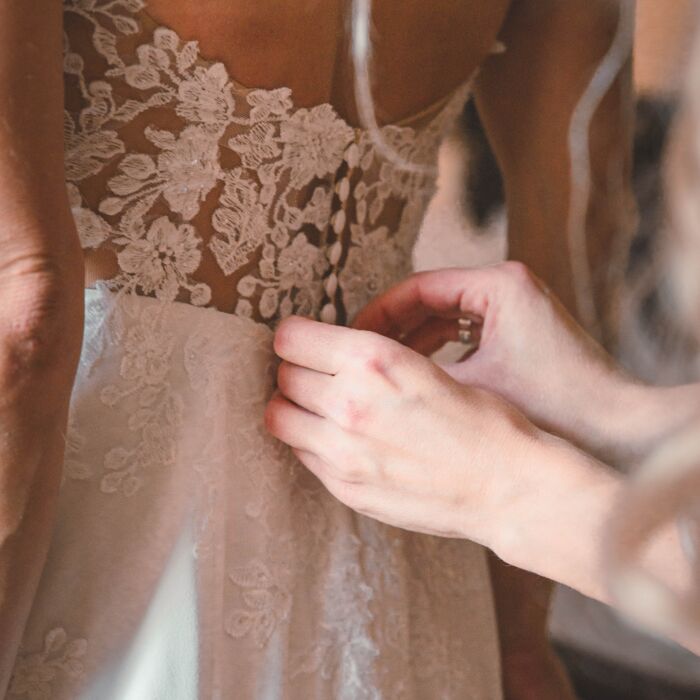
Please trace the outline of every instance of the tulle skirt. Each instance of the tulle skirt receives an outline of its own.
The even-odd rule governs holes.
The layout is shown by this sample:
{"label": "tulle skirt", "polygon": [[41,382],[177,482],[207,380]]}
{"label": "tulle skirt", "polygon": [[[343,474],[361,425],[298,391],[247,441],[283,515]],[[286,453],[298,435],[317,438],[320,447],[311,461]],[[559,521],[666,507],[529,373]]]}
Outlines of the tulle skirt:
{"label": "tulle skirt", "polygon": [[471,543],[406,533],[358,516],[334,499],[263,427],[263,409],[273,390],[275,362],[270,328],[248,319],[178,303],[165,305],[147,297],[121,296],[100,287],[86,292],[85,341],[73,398],[58,516],[47,564],[36,596],[8,697],[107,700],[280,699],[497,700],[501,697],[497,634],[484,550]]}

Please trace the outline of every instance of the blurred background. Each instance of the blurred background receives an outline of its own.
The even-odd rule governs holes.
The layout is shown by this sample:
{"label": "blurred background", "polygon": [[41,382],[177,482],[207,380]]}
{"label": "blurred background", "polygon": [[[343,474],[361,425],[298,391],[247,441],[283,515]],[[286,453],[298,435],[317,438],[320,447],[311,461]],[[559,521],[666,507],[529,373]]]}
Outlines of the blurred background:
{"label": "blurred background", "polygon": [[[638,0],[635,37],[634,76],[637,98],[637,117],[634,148],[634,189],[639,209],[639,224],[632,241],[626,280],[628,287],[635,290],[633,307],[626,309],[620,328],[618,357],[633,373],[652,381],[674,382],[690,379],[687,358],[698,351],[675,327],[657,287],[663,282],[647,275],[655,240],[666,224],[662,168],[666,143],[685,76],[685,69],[700,20],[700,0]],[[555,594],[551,619],[551,634],[556,647],[569,668],[581,700],[683,700],[700,697],[700,659],[678,647],[635,630],[609,608],[562,587]],[[441,164],[441,195],[431,205],[414,257],[417,269],[489,263],[505,256],[506,215],[499,172],[483,133],[474,107],[467,107],[463,124],[468,136],[468,159],[443,157]],[[464,217],[454,216],[454,196],[464,201]],[[467,182],[467,192],[448,192],[449,183]],[[468,169],[460,179],[454,169]],[[659,372],[659,363],[665,368],[662,376]],[[446,237],[445,229],[455,232]]]}

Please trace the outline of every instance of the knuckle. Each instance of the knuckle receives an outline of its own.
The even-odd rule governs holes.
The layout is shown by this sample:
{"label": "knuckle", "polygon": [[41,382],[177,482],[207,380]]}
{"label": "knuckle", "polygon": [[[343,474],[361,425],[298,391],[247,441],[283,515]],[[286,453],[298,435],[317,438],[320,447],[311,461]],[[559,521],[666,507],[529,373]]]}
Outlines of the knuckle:
{"label": "knuckle", "polygon": [[367,403],[355,396],[347,395],[337,398],[334,418],[340,427],[347,430],[356,430],[361,428],[369,419],[370,408]]}
{"label": "knuckle", "polygon": [[402,357],[401,346],[382,336],[375,334],[369,334],[365,344],[364,350],[359,356],[360,365],[362,370],[370,374],[386,374],[389,368],[400,362]]}
{"label": "knuckle", "polygon": [[383,350],[383,356],[387,365],[391,366],[395,366],[402,363],[406,359],[407,353],[404,347],[394,342],[387,342]]}
{"label": "knuckle", "polygon": [[528,266],[518,261],[508,261],[502,264],[501,268],[507,288],[517,293],[526,293],[536,288],[536,278]]}
{"label": "knuckle", "polygon": [[290,347],[296,334],[297,322],[294,317],[287,317],[281,321],[276,330],[273,341],[273,347],[276,353],[283,353],[286,349]]}
{"label": "knuckle", "polygon": [[529,280],[532,274],[526,264],[519,261],[512,260],[502,263],[501,268],[508,278],[516,282],[523,282]]}
{"label": "knuckle", "polygon": [[334,470],[336,478],[346,483],[358,483],[362,480],[363,474],[362,470],[357,462],[356,458],[351,452],[344,452],[339,455],[334,465]]}

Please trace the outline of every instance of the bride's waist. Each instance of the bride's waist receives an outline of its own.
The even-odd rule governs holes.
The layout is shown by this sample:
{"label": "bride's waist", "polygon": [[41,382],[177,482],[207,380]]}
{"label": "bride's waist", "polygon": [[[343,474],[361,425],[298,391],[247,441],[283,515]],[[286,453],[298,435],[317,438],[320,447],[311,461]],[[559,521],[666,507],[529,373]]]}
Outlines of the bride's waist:
{"label": "bride's waist", "polygon": [[[209,373],[239,368],[252,362],[261,368],[274,362],[272,343],[274,330],[266,324],[234,314],[223,312],[211,307],[198,307],[188,303],[173,301],[164,302],[150,296],[110,289],[107,283],[97,281],[94,286],[85,289],[85,313],[83,362],[91,365],[98,360],[103,367],[114,362],[122,375],[126,366],[133,369],[141,367],[163,371],[165,366],[178,367],[193,376],[206,366]],[[143,380],[147,383],[152,380],[144,375]]]}
{"label": "bride's waist", "polygon": [[[224,314],[253,320],[273,329],[282,316],[290,313],[318,317],[324,302],[324,280],[311,269],[303,277],[304,297],[316,303],[306,303],[301,309],[295,301],[300,289],[299,280],[282,278],[276,274],[264,274],[264,261],[254,260],[226,274],[204,256],[195,273],[190,273],[175,265],[132,264],[126,255],[107,244],[98,248],[84,250],[85,268],[85,287],[89,289],[102,284],[113,291],[126,292],[134,296],[144,297],[201,308],[212,308]],[[300,260],[297,266],[301,272],[303,264]]]}
{"label": "bride's waist", "polygon": [[294,314],[337,324],[346,324],[369,300],[411,272],[410,245],[401,245],[380,228],[373,236],[343,250],[340,245],[332,246],[315,245],[303,234],[299,234],[282,251],[267,251],[273,246],[262,246],[236,262],[228,272],[196,250],[197,266],[191,265],[188,256],[192,251],[173,251],[146,250],[146,243],[139,240],[118,251],[108,245],[85,250],[86,287],[91,288],[102,282],[112,291],[200,308],[212,308],[227,315],[254,321],[273,330],[282,318]]}

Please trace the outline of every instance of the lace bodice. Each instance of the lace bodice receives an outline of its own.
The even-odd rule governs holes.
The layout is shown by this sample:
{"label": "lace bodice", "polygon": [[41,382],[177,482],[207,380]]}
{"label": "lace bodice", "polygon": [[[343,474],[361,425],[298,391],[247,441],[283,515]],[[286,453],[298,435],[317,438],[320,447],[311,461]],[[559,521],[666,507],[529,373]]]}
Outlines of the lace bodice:
{"label": "lace bodice", "polygon": [[[418,700],[424,698],[495,700],[501,697],[497,634],[485,553],[475,544],[402,532],[355,514],[339,502],[264,427],[264,408],[273,393],[276,370],[272,325],[292,311],[342,323],[373,295],[408,271],[411,248],[434,185],[430,171],[396,169],[365,131],[348,126],[329,105],[296,108],[289,89],[248,89],[235,82],[221,64],[203,59],[195,42],[185,41],[146,15],[143,0],[66,0],[66,164],[71,202],[88,261],[113,271],[86,293],[84,345],[71,403],[63,478],[52,540],[8,690],[11,700],[122,700],[127,697],[172,700],[284,697],[288,700]],[[410,123],[382,127],[383,139],[411,163],[432,164],[441,134],[466,98],[466,86],[438,108]]]}
{"label": "lace bodice", "polygon": [[[405,172],[383,157],[366,131],[352,127],[328,104],[296,109],[290,89],[249,89],[237,83],[222,64],[202,57],[196,41],[183,41],[173,30],[160,26],[146,13],[144,0],[65,0],[66,154],[69,193],[83,247],[113,268],[110,287],[201,306],[209,305],[269,324],[293,312],[337,323],[352,315],[372,296],[409,271],[410,251],[434,183],[428,167],[420,172]],[[453,121],[466,96],[466,85],[439,105],[406,123],[381,127],[384,139],[409,162],[431,166],[445,125]]]}

